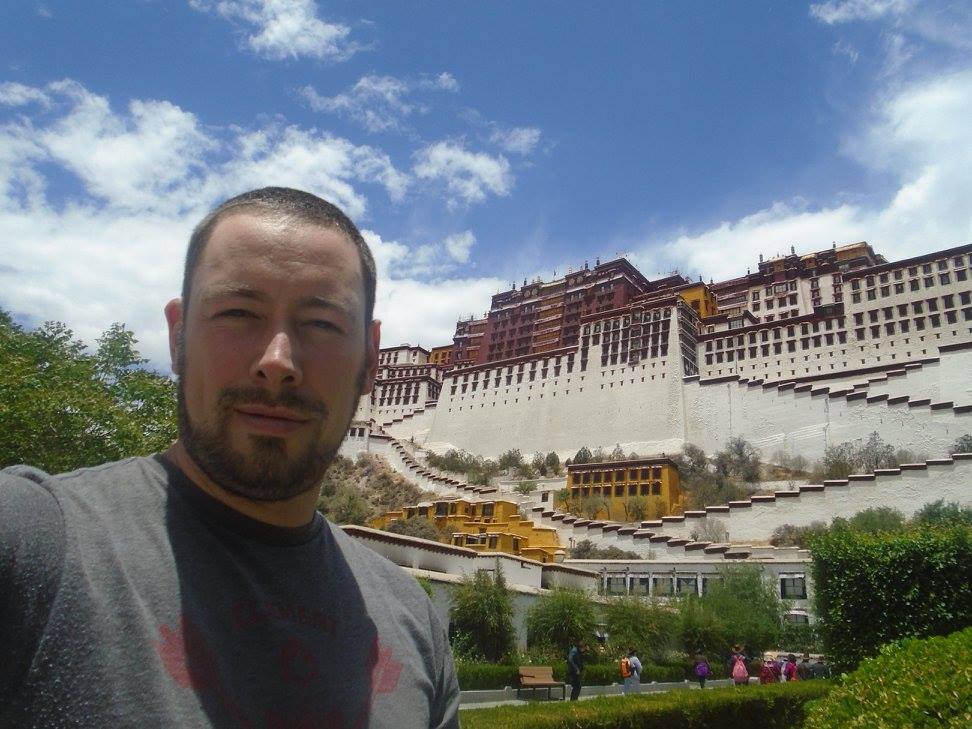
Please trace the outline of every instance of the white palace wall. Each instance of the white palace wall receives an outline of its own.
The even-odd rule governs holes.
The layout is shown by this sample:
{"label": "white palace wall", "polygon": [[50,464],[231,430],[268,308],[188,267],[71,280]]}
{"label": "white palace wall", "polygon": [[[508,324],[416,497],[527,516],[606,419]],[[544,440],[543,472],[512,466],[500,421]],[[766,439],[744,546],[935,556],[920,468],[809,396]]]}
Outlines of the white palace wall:
{"label": "white palace wall", "polygon": [[[628,452],[650,453],[673,452],[680,449],[684,424],[681,366],[677,336],[677,319],[669,331],[668,357],[643,360],[636,365],[624,364],[601,366],[601,345],[590,346],[587,370],[581,372],[578,358],[572,372],[515,384],[452,394],[452,387],[463,375],[462,370],[450,374],[444,382],[424,447],[440,453],[455,448],[494,458],[510,448],[517,448],[524,453],[556,451],[563,458],[570,457],[582,446],[611,450],[618,443]],[[396,432],[396,437],[407,437],[405,432]]]}
{"label": "white palace wall", "polygon": [[[939,357],[885,372],[851,375],[782,388],[734,379],[713,384],[680,378],[678,357],[629,365],[600,366],[600,345],[592,346],[586,373],[576,365],[572,373],[504,387],[451,395],[452,382],[461,372],[446,379],[436,408],[391,425],[388,430],[402,440],[414,435],[417,442],[439,453],[454,447],[492,458],[512,447],[524,453],[556,451],[564,459],[583,446],[611,450],[616,444],[644,455],[678,452],[687,441],[711,452],[722,447],[730,437],[741,436],[758,446],[767,458],[780,449],[812,459],[819,459],[827,446],[868,437],[874,431],[896,448],[905,448],[927,458],[945,454],[957,437],[972,431],[972,415],[961,407],[972,403],[972,349],[940,352]],[[675,327],[671,328],[669,352],[677,352]]]}
{"label": "white palace wall", "polygon": [[[814,460],[822,457],[826,446],[866,438],[874,431],[895,448],[905,448],[925,457],[945,455],[958,436],[972,431],[972,414],[955,410],[952,406],[972,403],[967,393],[969,368],[972,364],[972,353],[963,351],[941,356],[946,365],[924,366],[914,382],[910,375],[895,377],[875,387],[853,391],[848,384],[815,383],[784,389],[736,380],[715,384],[685,383],[686,421],[685,439],[709,452],[719,449],[732,436],[742,436],[759,448],[767,458],[779,449]],[[952,403],[947,407],[931,408],[943,402]],[[913,381],[917,391],[914,395],[909,392]]]}

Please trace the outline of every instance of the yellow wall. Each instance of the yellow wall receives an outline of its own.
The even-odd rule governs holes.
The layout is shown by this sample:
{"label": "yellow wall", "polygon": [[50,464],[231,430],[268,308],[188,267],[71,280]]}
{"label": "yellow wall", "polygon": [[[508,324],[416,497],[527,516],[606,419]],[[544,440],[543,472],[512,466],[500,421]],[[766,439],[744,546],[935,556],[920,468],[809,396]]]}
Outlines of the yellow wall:
{"label": "yellow wall", "polygon": [[702,319],[716,315],[718,311],[717,303],[715,297],[704,283],[699,283],[698,285],[681,290],[679,294],[686,303],[693,307]]}
{"label": "yellow wall", "polygon": [[401,510],[389,512],[373,519],[368,523],[372,528],[386,529],[392,521],[413,517],[429,518],[441,533],[451,535],[447,538],[453,545],[469,547],[478,551],[501,552],[523,556],[543,562],[552,562],[561,547],[556,529],[534,526],[533,522],[522,517],[515,502],[502,500],[482,502],[472,502],[460,500],[443,500],[406,507]]}

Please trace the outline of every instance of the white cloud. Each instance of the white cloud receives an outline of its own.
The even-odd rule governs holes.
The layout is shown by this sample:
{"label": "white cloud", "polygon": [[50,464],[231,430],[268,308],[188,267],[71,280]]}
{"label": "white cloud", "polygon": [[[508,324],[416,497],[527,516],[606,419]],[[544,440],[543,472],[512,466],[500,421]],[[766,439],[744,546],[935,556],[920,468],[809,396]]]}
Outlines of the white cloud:
{"label": "white cloud", "polygon": [[954,2],[950,0],[924,0],[920,2],[913,0],[829,0],[825,2],[811,5],[810,15],[829,25],[838,25],[854,22],[875,22],[882,21],[893,29],[894,33],[906,33],[915,38],[964,50],[972,49],[972,5],[966,2]]}
{"label": "white cloud", "polygon": [[463,202],[468,204],[483,201],[489,193],[501,196],[509,195],[514,182],[509,163],[504,157],[466,151],[460,144],[444,141],[432,144],[417,153],[414,174],[421,179],[444,181],[451,196],[449,202],[453,205]]}
{"label": "white cloud", "polygon": [[524,155],[530,154],[539,142],[541,134],[540,129],[533,127],[516,127],[511,129],[497,129],[492,132],[490,140],[508,152]]}
{"label": "white cloud", "polygon": [[199,11],[215,13],[239,26],[247,28],[246,45],[254,52],[263,57],[273,60],[281,60],[306,56],[321,59],[336,61],[346,60],[361,47],[349,40],[350,29],[342,24],[326,22],[319,17],[316,3],[311,0],[190,0],[190,6]]}
{"label": "white cloud", "polygon": [[19,83],[15,82],[0,83],[0,105],[16,107],[26,105],[32,103],[37,103],[43,106],[47,106],[49,102],[48,96],[42,90]]}
{"label": "white cloud", "polygon": [[838,243],[867,240],[893,260],[972,241],[972,156],[972,71],[963,71],[907,87],[880,104],[878,121],[857,137],[847,141],[847,151],[868,169],[891,174],[898,181],[895,193],[883,205],[845,204],[813,210],[801,200],[781,201],[759,211],[700,232],[684,232],[668,240],[653,241],[634,257],[648,269],[648,264],[678,265],[682,270],[719,279],[742,275],[741,267],[756,259],[758,254],[773,255],[788,251],[791,244],[799,251],[817,250]]}
{"label": "white cloud", "polygon": [[[115,321],[123,321],[135,332],[141,352],[159,369],[168,369],[168,344],[161,307],[179,292],[183,255],[192,227],[216,202],[246,189],[271,184],[304,188],[332,200],[360,222],[369,202],[360,187],[365,184],[381,185],[393,199],[407,191],[410,176],[397,170],[383,151],[309,129],[279,125],[252,129],[207,127],[195,115],[167,101],[132,100],[124,110],[114,110],[108,100],[69,80],[16,90],[19,97],[47,96],[49,108],[18,107],[17,116],[0,122],[0,234],[4,254],[0,274],[0,307],[34,322],[52,319],[65,322],[89,345]],[[469,230],[440,242],[412,245],[383,239],[377,232],[363,230],[376,259],[379,278],[378,313],[384,320],[385,342],[413,341],[429,345],[450,342],[457,315],[488,308],[490,295],[503,286],[495,279],[449,279],[476,240]],[[50,197],[49,176],[76,181],[70,199]]]}
{"label": "white cloud", "polygon": [[810,10],[811,15],[828,24],[834,24],[858,21],[874,20],[882,17],[899,15],[909,10],[914,4],[913,0],[828,0],[825,2],[811,5]]}
{"label": "white cloud", "polygon": [[476,243],[476,238],[472,231],[467,230],[447,237],[444,242],[445,248],[451,258],[460,263],[465,263],[469,260],[471,248]]}
{"label": "white cloud", "polygon": [[443,73],[433,78],[425,77],[417,81],[388,76],[370,75],[362,77],[348,91],[332,96],[322,96],[311,85],[300,89],[299,94],[311,108],[319,112],[343,114],[362,125],[370,132],[381,132],[402,129],[405,118],[415,113],[426,113],[429,109],[424,104],[411,100],[416,91],[445,91],[454,92],[458,90],[458,84],[450,74]]}

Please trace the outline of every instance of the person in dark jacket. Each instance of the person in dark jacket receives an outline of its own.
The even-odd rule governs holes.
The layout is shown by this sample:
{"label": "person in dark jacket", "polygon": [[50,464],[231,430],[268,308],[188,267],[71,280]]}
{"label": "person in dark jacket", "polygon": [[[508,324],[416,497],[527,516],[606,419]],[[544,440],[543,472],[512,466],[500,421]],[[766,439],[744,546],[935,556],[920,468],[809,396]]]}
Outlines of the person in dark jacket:
{"label": "person in dark jacket", "polygon": [[583,640],[579,640],[568,650],[566,676],[567,682],[571,687],[570,701],[577,701],[581,688],[581,681],[584,665],[584,652],[586,645]]}

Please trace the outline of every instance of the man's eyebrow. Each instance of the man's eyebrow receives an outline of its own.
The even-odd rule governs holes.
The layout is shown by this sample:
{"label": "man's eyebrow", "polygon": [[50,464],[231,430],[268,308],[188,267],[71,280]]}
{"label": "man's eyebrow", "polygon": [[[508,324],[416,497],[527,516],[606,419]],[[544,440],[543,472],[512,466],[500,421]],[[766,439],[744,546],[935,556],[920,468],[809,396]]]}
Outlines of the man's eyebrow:
{"label": "man's eyebrow", "polygon": [[[243,298],[263,302],[268,301],[270,297],[265,293],[251,287],[243,285],[228,285],[218,287],[206,294],[203,298],[203,303],[210,303],[221,299],[232,298]],[[302,308],[322,308],[334,310],[343,314],[351,315],[349,307],[324,296],[314,295],[299,299],[297,303]]]}

